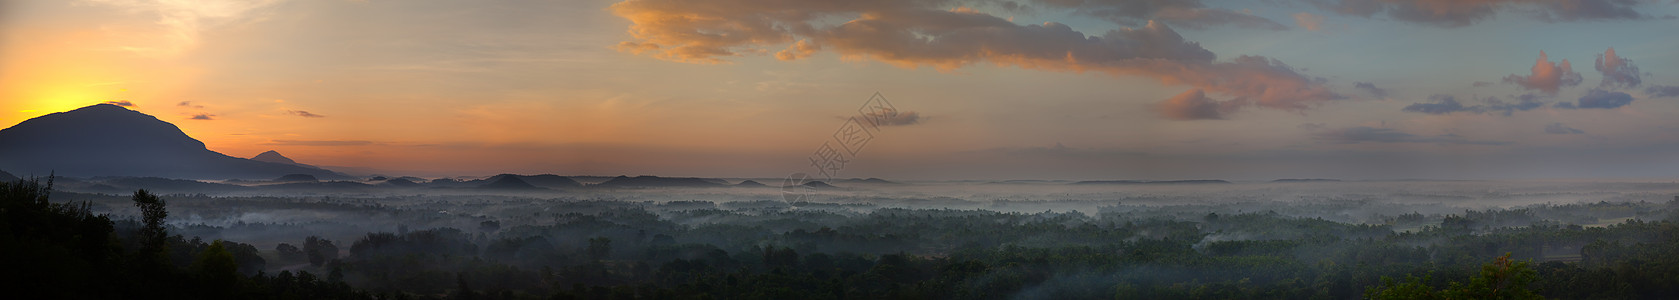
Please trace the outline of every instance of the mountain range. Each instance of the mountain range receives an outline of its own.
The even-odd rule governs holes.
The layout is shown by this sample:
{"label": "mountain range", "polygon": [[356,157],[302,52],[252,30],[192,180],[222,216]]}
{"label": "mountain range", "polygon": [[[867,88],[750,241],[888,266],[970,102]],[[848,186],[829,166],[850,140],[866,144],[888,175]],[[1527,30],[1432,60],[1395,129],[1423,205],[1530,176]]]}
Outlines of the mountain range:
{"label": "mountain range", "polygon": [[[231,179],[271,179],[291,174],[305,174],[324,179],[349,179],[345,174],[299,164],[247,159],[230,156],[207,149],[204,143],[187,135],[176,126],[152,116],[112,104],[99,104],[65,112],[54,113],[30,119],[0,131],[0,169],[16,174],[43,176],[49,174],[84,177],[107,176],[152,177],[222,180]],[[274,152],[274,157],[285,158]]]}

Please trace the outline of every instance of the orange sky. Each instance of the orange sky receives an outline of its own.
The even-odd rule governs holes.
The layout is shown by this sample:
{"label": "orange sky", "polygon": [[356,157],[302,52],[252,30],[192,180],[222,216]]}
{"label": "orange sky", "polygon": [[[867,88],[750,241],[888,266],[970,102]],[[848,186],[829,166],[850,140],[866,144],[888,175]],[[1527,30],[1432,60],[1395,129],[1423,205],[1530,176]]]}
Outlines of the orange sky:
{"label": "orange sky", "polygon": [[[1035,10],[1009,10],[990,2],[869,2],[853,6],[825,6],[822,2],[614,0],[468,2],[458,1],[222,1],[82,0],[74,1],[5,1],[0,14],[0,126],[106,101],[129,101],[135,109],[175,124],[216,151],[244,158],[272,149],[307,164],[372,168],[419,175],[529,173],[777,177],[804,168],[805,158],[870,95],[879,91],[919,120],[889,128],[847,172],[862,177],[945,178],[1417,177],[1458,175],[1469,161],[1518,170],[1531,158],[1595,157],[1594,165],[1634,164],[1652,169],[1671,164],[1662,147],[1679,141],[1670,116],[1679,104],[1642,88],[1675,83],[1666,70],[1679,69],[1671,27],[1672,4],[1640,6],[1650,19],[1604,21],[1592,13],[1506,1],[1484,1],[1500,18],[1411,20],[1380,12],[1372,19],[1309,6],[1217,1],[1196,9],[1229,19],[1190,19],[1164,14],[1129,20],[1101,19],[1041,2]],[[1555,103],[1577,102],[1604,77],[1591,67],[1609,46],[1647,71],[1644,87],[1616,89],[1638,100],[1608,109],[1562,109]],[[1539,65],[1568,59],[1585,83],[1533,88],[1504,81],[1509,76],[1544,79],[1558,74],[1531,71],[1540,50],[1548,53]],[[1535,93],[1547,105],[1502,113],[1479,100]],[[1417,104],[1442,104],[1440,95],[1453,96],[1463,105],[1433,114],[1407,109]],[[1415,172],[1375,172],[1403,160],[1434,163]],[[1569,177],[1577,167],[1546,166],[1519,173]],[[1515,13],[1536,10],[1585,20],[1538,20]],[[972,32],[938,31],[975,25],[1000,35],[968,40]],[[905,27],[928,40],[874,34]],[[812,13],[804,17],[772,13],[795,8]],[[747,22],[763,19],[780,27]]]}

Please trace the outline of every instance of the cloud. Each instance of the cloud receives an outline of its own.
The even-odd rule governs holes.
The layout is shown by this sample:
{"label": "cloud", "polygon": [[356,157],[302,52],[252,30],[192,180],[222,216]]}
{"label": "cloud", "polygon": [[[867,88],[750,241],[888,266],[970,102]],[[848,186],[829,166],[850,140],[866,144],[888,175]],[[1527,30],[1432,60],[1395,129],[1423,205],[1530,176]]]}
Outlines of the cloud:
{"label": "cloud", "polygon": [[1565,126],[1564,124],[1560,123],[1550,123],[1544,129],[1545,133],[1550,134],[1584,134],[1585,132],[1581,130]]}
{"label": "cloud", "polygon": [[1568,22],[1575,21],[1652,19],[1653,17],[1639,13],[1636,8],[1643,1],[1633,0],[1302,0],[1326,10],[1345,15],[1373,18],[1380,15],[1400,21],[1444,27],[1463,27],[1491,18],[1499,12],[1512,12],[1526,14],[1544,22]]}
{"label": "cloud", "polygon": [[106,101],[101,104],[108,104],[120,106],[125,107],[133,107],[136,105],[131,102],[126,100],[115,100],[111,101]]}
{"label": "cloud", "polygon": [[1495,83],[1484,81],[1477,81],[1470,84],[1474,87],[1484,87],[1493,85]]}
{"label": "cloud", "polygon": [[375,143],[370,141],[360,140],[272,140],[267,143],[263,143],[263,145],[277,145],[300,146],[351,146],[370,145]]}
{"label": "cloud", "polygon": [[215,115],[206,113],[198,113],[200,114],[195,114],[193,115],[189,118],[187,119],[194,120],[213,120]]}
{"label": "cloud", "polygon": [[1679,97],[1679,86],[1651,85],[1645,89],[1645,93],[1652,97]]}
{"label": "cloud", "polygon": [[201,109],[205,106],[193,104],[191,101],[182,101],[177,104],[177,106],[182,107]]}
{"label": "cloud", "polygon": [[1562,59],[1560,64],[1549,61],[1545,52],[1541,51],[1540,55],[1535,64],[1531,69],[1531,76],[1522,76],[1513,74],[1503,78],[1504,82],[1516,84],[1526,89],[1543,91],[1553,95],[1557,93],[1560,88],[1578,85],[1583,81],[1581,74],[1573,71],[1570,62],[1566,59]]}
{"label": "cloud", "polygon": [[1630,59],[1622,58],[1618,56],[1612,47],[1607,49],[1605,53],[1598,55],[1595,61],[1595,68],[1604,75],[1600,84],[1600,88],[1615,88],[1620,87],[1631,88],[1636,87],[1642,83],[1640,70],[1633,65]]}
{"label": "cloud", "polygon": [[1347,128],[1332,130],[1322,130],[1317,132],[1314,137],[1320,140],[1341,144],[1378,143],[1423,143],[1469,145],[1503,145],[1510,144],[1509,142],[1487,141],[1479,141],[1469,140],[1454,134],[1446,134],[1434,136],[1420,136],[1389,128],[1378,128],[1363,126],[1356,126]]}
{"label": "cloud", "polygon": [[1365,82],[1355,82],[1355,88],[1365,91],[1379,98],[1386,98],[1388,95],[1388,90],[1377,87],[1373,83]]}
{"label": "cloud", "polygon": [[1628,105],[1635,100],[1630,95],[1622,92],[1615,92],[1596,89],[1591,89],[1583,96],[1578,99],[1576,103],[1565,102],[1557,103],[1554,107],[1566,109],[1613,109]]}
{"label": "cloud", "polygon": [[326,116],[311,113],[307,111],[295,110],[288,110],[287,113],[298,116],[310,118],[322,118]]}
{"label": "cloud", "polygon": [[1227,115],[1233,112],[1243,104],[1239,101],[1220,101],[1208,98],[1201,89],[1193,89],[1156,104],[1156,110],[1166,118],[1176,120],[1209,120],[1226,119]]}
{"label": "cloud", "polygon": [[1197,0],[1175,1],[1098,0],[1039,0],[1038,2],[1047,6],[1057,8],[1072,9],[1075,13],[1100,18],[1124,26],[1139,26],[1151,21],[1160,21],[1175,26],[1193,29],[1203,29],[1208,27],[1230,25],[1243,28],[1254,28],[1276,30],[1288,30],[1286,26],[1271,20],[1243,12],[1220,8],[1209,8]]}
{"label": "cloud", "polygon": [[[629,0],[612,5],[610,11],[632,22],[630,30],[634,40],[621,43],[620,50],[667,60],[692,63],[725,63],[727,58],[786,52],[777,59],[798,59],[816,51],[832,51],[847,59],[878,61],[905,68],[931,67],[947,71],[982,63],[1048,71],[1077,72],[1097,71],[1117,76],[1137,76],[1155,79],[1166,85],[1181,85],[1262,108],[1298,111],[1344,97],[1328,89],[1321,78],[1307,76],[1276,60],[1259,56],[1238,56],[1227,61],[1217,61],[1215,55],[1195,42],[1188,41],[1163,22],[1146,22],[1142,27],[1114,29],[1101,35],[1087,35],[1061,23],[1019,25],[1005,19],[971,10],[946,10],[933,7],[940,2],[880,0],[868,1],[675,0]],[[1086,1],[1070,5],[1108,7],[1121,2]],[[834,25],[833,17],[857,17]]]}
{"label": "cloud", "polygon": [[782,60],[788,61],[800,59],[811,56],[821,49],[807,40],[801,40],[781,51],[776,53],[776,58]]}
{"label": "cloud", "polygon": [[1482,104],[1472,105],[1465,105],[1450,95],[1434,95],[1429,97],[1432,102],[1420,103],[1415,103],[1405,107],[1401,111],[1441,115],[1461,112],[1479,114],[1490,114],[1497,113],[1507,117],[1518,111],[1526,111],[1542,107],[1546,104],[1539,100],[1540,96],[1529,94],[1516,96],[1509,96],[1504,99],[1497,97],[1490,97],[1479,99]]}
{"label": "cloud", "polygon": [[140,53],[156,53],[173,54],[195,46],[204,32],[221,26],[255,19],[252,12],[279,2],[278,0],[185,1],[128,0],[88,0],[82,2],[122,9],[129,13],[156,16],[156,23],[167,34],[159,34],[163,38],[156,40],[154,45],[125,46],[124,50]]}
{"label": "cloud", "polygon": [[1322,29],[1321,27],[1324,17],[1306,12],[1301,12],[1293,15],[1294,18],[1297,25],[1310,31],[1318,31]]}
{"label": "cloud", "polygon": [[[901,126],[919,124],[922,119],[918,112],[908,111],[910,112],[891,112],[881,113],[886,116],[875,117],[872,113],[869,117],[878,121],[878,126]],[[839,117],[845,119],[849,117]]]}

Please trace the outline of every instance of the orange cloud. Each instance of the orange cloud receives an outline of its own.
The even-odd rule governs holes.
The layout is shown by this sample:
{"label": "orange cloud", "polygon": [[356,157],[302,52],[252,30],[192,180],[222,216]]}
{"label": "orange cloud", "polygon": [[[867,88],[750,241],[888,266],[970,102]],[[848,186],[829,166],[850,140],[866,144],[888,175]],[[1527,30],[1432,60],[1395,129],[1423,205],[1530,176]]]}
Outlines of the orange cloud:
{"label": "orange cloud", "polygon": [[1298,25],[1310,31],[1318,31],[1322,29],[1321,27],[1324,17],[1305,12],[1299,12],[1301,13],[1294,14],[1293,17]]}
{"label": "orange cloud", "polygon": [[1512,74],[1504,78],[1504,82],[1516,84],[1526,89],[1539,90],[1554,95],[1561,88],[1580,84],[1583,80],[1580,73],[1574,72],[1569,61],[1564,59],[1559,63],[1550,62],[1547,55],[1542,50],[1535,64],[1531,69],[1531,75],[1525,76]]}
{"label": "orange cloud", "polygon": [[[833,51],[845,58],[878,61],[906,68],[931,67],[946,71],[981,63],[1049,71],[1074,72],[1096,71],[1116,75],[1149,77],[1170,85],[1184,85],[1209,93],[1223,94],[1236,103],[1274,109],[1299,110],[1344,97],[1329,90],[1319,79],[1300,74],[1282,62],[1260,56],[1240,56],[1225,62],[1216,61],[1216,54],[1183,37],[1163,23],[1149,22],[1142,27],[1113,30],[1098,36],[1087,35],[1061,23],[1021,25],[970,9],[940,9],[931,1],[822,1],[796,2],[761,0],[629,0],[612,5],[612,12],[633,22],[630,31],[637,40],[621,43],[620,50],[674,61],[694,63],[720,63],[729,57],[771,54],[771,49],[786,48],[775,54],[779,60],[799,59],[821,50]],[[831,26],[824,22],[835,17],[855,16],[852,20]]]}
{"label": "orange cloud", "polygon": [[1183,120],[1225,119],[1227,115],[1243,104],[1239,101],[1226,101],[1222,102],[1208,98],[1201,89],[1193,89],[1168,99],[1156,105],[1156,109],[1164,116],[1170,119]]}

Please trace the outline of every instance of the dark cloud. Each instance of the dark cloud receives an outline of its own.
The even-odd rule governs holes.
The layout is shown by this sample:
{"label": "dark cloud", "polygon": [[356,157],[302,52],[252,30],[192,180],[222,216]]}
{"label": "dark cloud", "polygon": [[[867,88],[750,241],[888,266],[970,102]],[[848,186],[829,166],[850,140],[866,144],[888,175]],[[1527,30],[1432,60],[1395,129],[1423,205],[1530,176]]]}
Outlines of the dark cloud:
{"label": "dark cloud", "polygon": [[1516,84],[1526,89],[1542,91],[1553,95],[1557,93],[1560,88],[1578,85],[1583,81],[1581,74],[1573,71],[1570,62],[1566,59],[1562,59],[1560,63],[1550,62],[1545,52],[1541,51],[1540,55],[1528,76],[1524,76],[1513,74],[1504,78],[1503,82]]}
{"label": "dark cloud", "polygon": [[1245,104],[1237,100],[1225,101],[1219,101],[1206,97],[1204,92],[1198,88],[1182,93],[1155,105],[1156,109],[1166,118],[1176,120],[1208,120],[1225,119],[1228,115]]}
{"label": "dark cloud", "polygon": [[1125,26],[1140,26],[1152,20],[1165,22],[1171,25],[1185,28],[1200,29],[1215,26],[1231,26],[1241,28],[1253,28],[1275,30],[1288,30],[1287,26],[1265,18],[1242,12],[1219,8],[1209,8],[1197,0],[1155,1],[1120,0],[1037,0],[1046,6],[1056,8],[1073,9],[1075,13],[1099,18]]}
{"label": "dark cloud", "polygon": [[1430,97],[1431,103],[1415,103],[1402,109],[1402,111],[1430,114],[1447,114],[1457,112],[1466,111],[1466,107],[1456,100],[1455,97],[1448,95],[1434,95]]}
{"label": "dark cloud", "polygon": [[278,145],[301,146],[351,146],[370,145],[375,143],[370,141],[360,140],[273,140],[269,142],[262,145]]}
{"label": "dark cloud", "polygon": [[182,101],[177,104],[177,106],[182,107],[201,109],[205,106],[193,104],[191,101]]}
{"label": "dark cloud", "polygon": [[106,101],[101,104],[108,104],[120,106],[125,107],[133,107],[136,105],[131,102],[126,100],[115,100],[111,101]]}
{"label": "dark cloud", "polygon": [[1420,136],[1389,128],[1378,128],[1363,126],[1356,126],[1347,128],[1332,130],[1322,130],[1317,132],[1314,137],[1320,140],[1342,144],[1377,143],[1423,143],[1469,145],[1505,145],[1509,142],[1485,141],[1469,140],[1454,134],[1446,134],[1434,136]]}
{"label": "dark cloud", "polygon": [[1652,85],[1645,89],[1645,93],[1652,97],[1679,97],[1679,86]]}
{"label": "dark cloud", "polygon": [[1376,97],[1381,98],[1386,98],[1388,95],[1388,90],[1377,87],[1373,84],[1368,82],[1355,82],[1355,88],[1365,91]]}
{"label": "dark cloud", "polygon": [[[634,40],[620,43],[619,50],[674,61],[697,63],[723,63],[726,57],[774,55],[781,59],[799,59],[817,51],[832,51],[845,58],[878,61],[906,68],[931,67],[946,71],[983,63],[1049,71],[1078,72],[1096,71],[1113,75],[1148,77],[1170,85],[1181,85],[1257,107],[1298,111],[1345,97],[1330,90],[1321,78],[1304,75],[1280,61],[1260,56],[1239,56],[1224,62],[1216,61],[1215,54],[1184,38],[1163,22],[1145,22],[1142,26],[1109,31],[1100,35],[1087,35],[1064,24],[1051,22],[1024,25],[969,9],[942,9],[943,1],[888,0],[824,1],[732,0],[630,0],[614,4],[609,10],[630,21]],[[1124,3],[1098,1],[1091,5],[1118,5]],[[833,17],[852,18],[835,26]],[[1069,5],[1084,6],[1087,2],[1065,2]]]}
{"label": "dark cloud", "polygon": [[[909,111],[907,112],[887,112],[882,116],[876,116],[872,113],[866,117],[878,121],[877,126],[901,126],[919,124],[921,123],[923,118],[920,116],[918,112]],[[846,119],[850,117],[840,117],[840,119]]]}
{"label": "dark cloud", "polygon": [[1639,13],[1635,7],[1646,1],[1636,0],[1302,0],[1324,9],[1345,15],[1367,17],[1386,16],[1395,20],[1444,27],[1463,27],[1491,18],[1502,12],[1525,14],[1544,22],[1566,22],[1575,21],[1652,19],[1653,17]]}
{"label": "dark cloud", "polygon": [[1604,75],[1599,87],[1606,88],[1631,88],[1636,87],[1642,83],[1640,70],[1628,59],[1619,57],[1611,46],[1605,53],[1598,55],[1595,61],[1595,68]]}
{"label": "dark cloud", "polygon": [[1551,123],[1545,127],[1544,131],[1549,134],[1584,134],[1585,132],[1581,130],[1569,127],[1561,123]]}
{"label": "dark cloud", "polygon": [[1451,95],[1434,95],[1429,98],[1433,102],[1421,103],[1415,103],[1402,109],[1402,111],[1430,114],[1447,114],[1461,112],[1479,114],[1499,114],[1507,117],[1518,111],[1526,111],[1542,107],[1546,104],[1541,101],[1539,96],[1530,94],[1525,95],[1502,97],[1489,97],[1479,99],[1480,104],[1468,105],[1464,104]]}
{"label": "dark cloud", "polygon": [[1576,103],[1565,102],[1557,103],[1554,107],[1566,109],[1613,109],[1628,105],[1635,100],[1630,95],[1622,92],[1616,92],[1597,89],[1593,89],[1588,91],[1586,95],[1580,97]]}
{"label": "dark cloud", "polygon": [[206,113],[200,113],[198,114],[194,114],[188,119],[193,120],[213,120],[215,115]]}
{"label": "dark cloud", "polygon": [[322,118],[326,116],[311,113],[307,111],[295,110],[288,110],[287,113],[298,116],[312,118]]}

